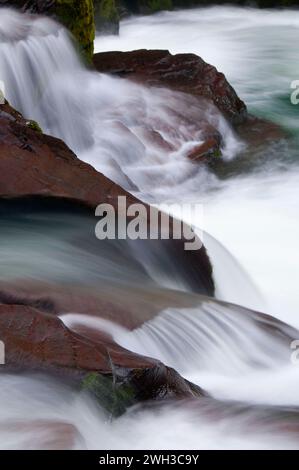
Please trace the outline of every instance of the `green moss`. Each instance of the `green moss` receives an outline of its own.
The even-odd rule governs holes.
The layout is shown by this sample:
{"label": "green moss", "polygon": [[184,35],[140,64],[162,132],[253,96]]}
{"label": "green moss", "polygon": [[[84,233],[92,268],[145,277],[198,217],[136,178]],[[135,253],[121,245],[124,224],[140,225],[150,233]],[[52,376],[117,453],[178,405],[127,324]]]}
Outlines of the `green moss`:
{"label": "green moss", "polygon": [[173,6],[172,4],[172,0],[148,0],[147,3],[148,6],[152,12],[154,12],[164,10],[171,10]]}
{"label": "green moss", "polygon": [[137,3],[138,3],[140,12],[148,13],[152,13],[164,10],[170,10],[174,7],[173,6],[172,0],[138,0]]}
{"label": "green moss", "polygon": [[117,10],[115,2],[115,0],[101,0],[97,2],[95,0],[95,5],[98,5],[98,11],[101,17],[105,19],[110,21],[114,21],[119,20],[119,16]]}
{"label": "green moss", "polygon": [[218,149],[213,152],[213,157],[218,158],[222,157],[222,153],[220,149]]}
{"label": "green moss", "polygon": [[112,376],[106,376],[96,372],[88,373],[82,382],[82,390],[88,391],[90,393],[94,396],[99,404],[108,412],[115,417],[119,416],[125,412],[128,407],[133,405],[135,401],[135,395],[133,389],[127,383],[115,381]]}
{"label": "green moss", "polygon": [[95,21],[97,29],[101,31],[113,33],[117,34],[119,30],[119,15],[116,4],[116,0],[94,0]]}
{"label": "green moss", "polygon": [[56,0],[53,13],[70,31],[76,39],[81,49],[88,61],[92,61],[94,49],[95,28],[93,0]]}
{"label": "green moss", "polygon": [[33,120],[30,120],[26,122],[27,127],[28,127],[33,130],[39,133],[43,133],[42,129],[41,128],[37,122]]}

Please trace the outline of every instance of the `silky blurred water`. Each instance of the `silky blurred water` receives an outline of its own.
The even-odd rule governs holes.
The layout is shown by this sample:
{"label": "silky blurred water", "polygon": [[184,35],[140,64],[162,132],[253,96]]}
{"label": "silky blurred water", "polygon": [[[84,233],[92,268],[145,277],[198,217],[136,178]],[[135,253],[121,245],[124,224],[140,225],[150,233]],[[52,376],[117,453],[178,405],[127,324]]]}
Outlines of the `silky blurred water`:
{"label": "silky blurred water", "polygon": [[[230,166],[230,176],[217,175],[186,160],[183,150],[187,144],[199,142],[201,137],[174,113],[179,106],[181,113],[194,119],[203,112],[201,105],[169,91],[147,89],[122,80],[88,71],[82,66],[65,31],[48,19],[25,19],[5,10],[0,11],[0,74],[8,84],[8,99],[27,117],[37,119],[45,131],[65,139],[80,157],[143,199],[157,203],[190,201],[204,204],[204,240],[214,265],[217,298],[242,305],[236,306],[195,295],[173,259],[167,260],[168,272],[157,251],[147,259],[127,252],[128,246],[118,246],[118,259],[106,245],[101,248],[86,247],[80,221],[62,216],[28,215],[26,220],[3,219],[0,255],[3,268],[0,281],[11,281],[25,277],[60,283],[95,284],[102,282],[126,285],[126,303],[138,285],[156,305],[162,290],[182,306],[161,308],[159,315],[133,332],[105,320],[67,311],[61,318],[72,329],[81,324],[110,332],[117,342],[134,351],[159,358],[211,393],[213,397],[192,407],[174,405],[130,410],[126,415],[112,423],[90,398],[48,378],[32,376],[0,376],[1,447],[6,448],[246,448],[298,448],[298,434],[290,432],[289,423],[298,423],[298,370],[290,361],[290,339],[296,339],[297,331],[241,307],[250,307],[262,310],[299,327],[297,286],[299,275],[298,235],[299,175],[297,150],[298,108],[290,103],[291,81],[299,79],[297,42],[299,26],[299,13],[295,11],[274,11],[227,7],[214,7],[131,18],[121,22],[120,37],[98,37],[96,50],[129,50],[138,47],[168,49],[172,52],[195,52],[224,72],[251,112],[273,119],[290,132],[282,143],[274,143],[246,157],[251,159],[246,171],[241,167],[243,146],[228,124],[213,107],[205,111],[205,117],[222,129],[225,138],[224,155]],[[144,129],[162,130],[167,121],[173,132],[164,134],[166,139],[173,139],[178,147],[170,156],[154,148]],[[185,306],[187,292],[192,306]],[[148,259],[154,259],[154,265],[147,266]]]}
{"label": "silky blurred water", "polygon": [[[135,49],[137,43],[139,48],[168,49],[172,54],[190,52],[197,54],[224,73],[239,95],[246,103],[250,112],[272,120],[284,127],[290,136],[282,145],[272,144],[262,151],[250,155],[251,163],[244,174],[238,160],[231,170],[234,176],[224,181],[218,181],[218,191],[214,190],[217,185],[209,183],[214,192],[207,194],[205,185],[199,180],[197,190],[192,189],[186,197],[193,201],[201,201],[204,206],[204,229],[224,245],[246,270],[263,296],[267,311],[299,327],[297,284],[299,273],[299,252],[297,246],[299,231],[298,217],[299,205],[299,168],[298,149],[299,107],[291,104],[291,83],[299,77],[299,51],[297,45],[299,33],[299,10],[260,10],[252,8],[220,7],[216,6],[175,12],[164,12],[152,16],[130,18],[122,22],[119,36],[97,37],[96,51]],[[242,304],[251,307],[257,307],[255,300],[244,296]],[[224,274],[220,283],[223,288],[226,278]]]}

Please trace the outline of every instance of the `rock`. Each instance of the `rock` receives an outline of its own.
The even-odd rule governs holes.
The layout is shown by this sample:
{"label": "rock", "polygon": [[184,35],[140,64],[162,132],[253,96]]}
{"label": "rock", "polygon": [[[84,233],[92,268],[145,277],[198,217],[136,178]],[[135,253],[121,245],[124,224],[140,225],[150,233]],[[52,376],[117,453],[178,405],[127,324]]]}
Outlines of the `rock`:
{"label": "rock", "polygon": [[[41,372],[58,376],[93,394],[104,408],[114,415],[122,414],[127,407],[144,400],[188,398],[205,396],[202,390],[180,377],[178,373],[157,361],[137,355],[120,347],[107,334],[100,334],[92,340],[85,331],[80,334],[70,331],[53,312],[57,314],[55,302],[48,296],[36,298],[31,294],[30,298],[18,297],[10,293],[0,292],[0,338],[5,344],[5,364],[1,370],[5,372]],[[0,196],[14,199],[0,202],[11,205],[12,212],[16,217],[18,201],[16,197],[33,195],[37,196],[62,197],[68,200],[82,203],[91,209],[101,202],[109,202],[117,208],[117,196],[126,195],[132,203],[137,200],[90,166],[80,161],[61,140],[43,134],[38,125],[26,120],[7,103],[0,105]],[[186,251],[187,270],[197,272],[199,258]],[[210,292],[214,289],[211,273],[211,266],[205,250],[200,250],[200,258],[203,254],[204,270],[208,269],[209,274]],[[181,240],[173,240],[173,254],[179,259],[179,252],[185,257]],[[33,200],[28,198],[28,204],[32,211]],[[40,203],[44,207],[46,200],[41,199]],[[21,201],[26,205],[26,198]]]}
{"label": "rock", "polygon": [[117,207],[117,196],[124,195],[132,202],[137,202],[131,195],[87,164],[79,160],[73,152],[59,139],[43,134],[34,126],[6,103],[0,106],[0,197],[16,197],[32,195],[63,197],[95,207],[101,202],[108,202]]}
{"label": "rock", "polygon": [[203,97],[213,102],[216,106],[228,119],[232,124],[236,125],[245,122],[247,118],[247,111],[244,102],[239,99],[235,91],[226,80],[224,75],[216,70],[216,68],[206,63],[199,57],[193,54],[182,54],[172,55],[168,51],[152,50],[138,50],[130,52],[108,52],[95,54],[93,60],[95,68],[100,72],[113,74],[139,82],[150,86],[163,87],[182,92],[198,97]]}
{"label": "rock", "polygon": [[134,286],[121,288],[112,286],[106,284],[88,287],[77,284],[70,285],[65,282],[62,286],[59,282],[42,282],[37,280],[20,279],[0,283],[0,303],[15,305],[27,305],[45,312],[57,315],[69,312],[81,313],[96,318],[101,318],[125,327],[130,330],[140,327],[144,323],[151,320],[162,311],[168,308],[196,308],[198,304],[198,298],[191,293],[165,289],[158,290],[148,287],[142,290]]}
{"label": "rock", "polygon": [[94,48],[95,29],[93,0],[0,0],[0,5],[6,6],[10,6],[18,8],[25,12],[36,14],[41,14],[50,16],[63,24],[71,32],[78,43],[87,60],[90,62],[92,59]]}
{"label": "rock", "polygon": [[94,0],[94,10],[95,22],[96,30],[103,34],[119,34],[119,14],[117,9],[115,0]]}
{"label": "rock", "polygon": [[252,115],[248,115],[246,122],[241,124],[237,127],[238,135],[253,148],[257,149],[258,146],[263,146],[267,144],[272,141],[277,141],[286,138],[287,132],[283,128],[276,124],[270,121],[259,118]]}
{"label": "rock", "polygon": [[[125,196],[127,206],[140,201],[90,166],[79,160],[76,156],[61,140],[41,133],[39,129],[34,128],[16,111],[7,104],[0,105],[0,197],[11,198],[18,198],[27,196],[40,196],[52,198],[62,198],[89,206],[89,215],[94,217],[93,209],[102,203],[108,203],[112,205],[117,213],[118,209],[118,196]],[[204,247],[193,251],[185,251],[184,246],[185,239],[172,240],[147,240],[158,254],[160,249],[164,249],[181,264],[181,269],[190,280],[195,290],[208,295],[214,295],[214,284],[212,276],[212,268],[208,256]],[[149,206],[144,204],[147,210],[148,219],[150,215]],[[172,230],[172,221],[170,217],[170,234]],[[28,201],[29,206],[32,207],[32,202]]]}
{"label": "rock", "polygon": [[194,161],[198,161],[198,160],[202,161],[209,160],[211,156],[212,157],[220,156],[221,152],[218,145],[216,140],[212,138],[210,139],[209,139],[203,143],[198,145],[193,148],[187,153],[187,157],[191,160]]}
{"label": "rock", "polygon": [[[199,57],[193,54],[183,54],[171,55],[168,51],[150,50],[139,50],[128,52],[107,52],[95,54],[93,60],[95,68],[101,72],[120,76],[149,86],[162,87],[178,91],[190,96],[207,99],[207,103],[212,102],[234,127],[238,135],[250,146],[254,148],[258,145],[266,145],[271,141],[282,140],[285,136],[285,132],[276,124],[266,120],[258,118],[247,113],[246,105],[240,100],[235,91],[227,81],[224,75],[216,70],[216,68],[206,63]],[[214,156],[220,156],[221,134],[207,122],[198,123],[198,128],[203,130],[204,143],[189,151],[187,155],[193,161],[215,162]]]}
{"label": "rock", "polygon": [[[2,433],[6,433],[10,439],[12,439],[19,435],[22,443],[21,445],[23,449],[32,450],[32,447],[45,450],[63,450],[70,449],[75,450],[78,443],[83,438],[76,426],[68,422],[66,416],[66,421],[56,420],[44,418],[45,419],[36,419],[33,415],[32,419],[28,420],[16,419],[15,421],[11,420],[6,420],[0,424],[0,429]],[[34,432],[34,444],[32,437]]]}
{"label": "rock", "polygon": [[127,350],[118,345],[108,336],[100,333],[94,340],[69,330],[58,317],[51,315],[28,306],[20,305],[8,305],[0,304],[0,337],[5,345],[5,365],[1,366],[2,372],[42,372],[66,379],[75,385],[93,394],[101,406],[114,415],[118,415],[124,412],[127,407],[144,400],[177,399],[207,396],[203,390],[185,380],[175,371],[156,360],[138,355]]}
{"label": "rock", "polygon": [[210,125],[204,124],[202,133],[203,143],[197,145],[188,151],[187,156],[190,160],[194,161],[209,162],[215,158],[221,156],[221,151],[222,137],[219,131],[217,131],[214,127]]}

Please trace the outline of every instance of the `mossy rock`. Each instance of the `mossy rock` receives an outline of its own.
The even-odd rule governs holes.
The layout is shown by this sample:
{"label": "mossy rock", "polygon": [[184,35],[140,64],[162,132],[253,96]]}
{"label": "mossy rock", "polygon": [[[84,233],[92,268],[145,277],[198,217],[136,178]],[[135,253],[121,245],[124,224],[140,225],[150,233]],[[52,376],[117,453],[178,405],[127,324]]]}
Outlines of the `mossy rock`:
{"label": "mossy rock", "polygon": [[94,0],[94,12],[96,29],[101,32],[106,33],[118,34],[119,30],[119,13],[116,4],[116,0]]}
{"label": "mossy rock", "polygon": [[93,0],[56,0],[54,5],[51,9],[59,21],[67,27],[76,39],[84,54],[88,61],[91,61],[93,56],[94,50],[95,26]]}
{"label": "mossy rock", "polygon": [[156,12],[164,10],[171,10],[173,7],[172,0],[146,0],[141,3],[144,3],[146,8],[148,8],[150,12]]}
{"label": "mossy rock", "polygon": [[117,417],[121,415],[131,406],[136,402],[133,387],[125,381],[119,381],[119,378],[114,378],[110,375],[105,375],[95,372],[91,372],[85,376],[81,384],[81,389],[91,394],[96,399],[97,403],[113,417]]}
{"label": "mossy rock", "polygon": [[153,13],[160,11],[167,10],[172,10],[173,6],[172,0],[137,0],[138,8],[139,12],[142,13],[148,14]]}

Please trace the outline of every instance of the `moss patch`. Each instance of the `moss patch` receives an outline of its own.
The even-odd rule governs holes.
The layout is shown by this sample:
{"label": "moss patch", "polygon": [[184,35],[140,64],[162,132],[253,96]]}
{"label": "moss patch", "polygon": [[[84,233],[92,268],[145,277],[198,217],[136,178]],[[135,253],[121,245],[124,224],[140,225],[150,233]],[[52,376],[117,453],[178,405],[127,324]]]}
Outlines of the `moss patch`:
{"label": "moss patch", "polygon": [[42,129],[41,128],[37,122],[33,120],[30,120],[26,122],[27,127],[28,127],[33,130],[39,133],[43,133]]}
{"label": "moss patch", "polygon": [[148,0],[147,2],[149,9],[153,12],[164,10],[171,10],[173,6],[172,4],[172,0]]}
{"label": "moss patch", "polygon": [[128,384],[124,382],[115,380],[112,376],[106,376],[96,372],[93,372],[86,375],[82,382],[82,390],[87,391],[93,395],[101,406],[114,417],[119,416],[125,412],[127,408],[135,403],[135,394],[132,387]]}

